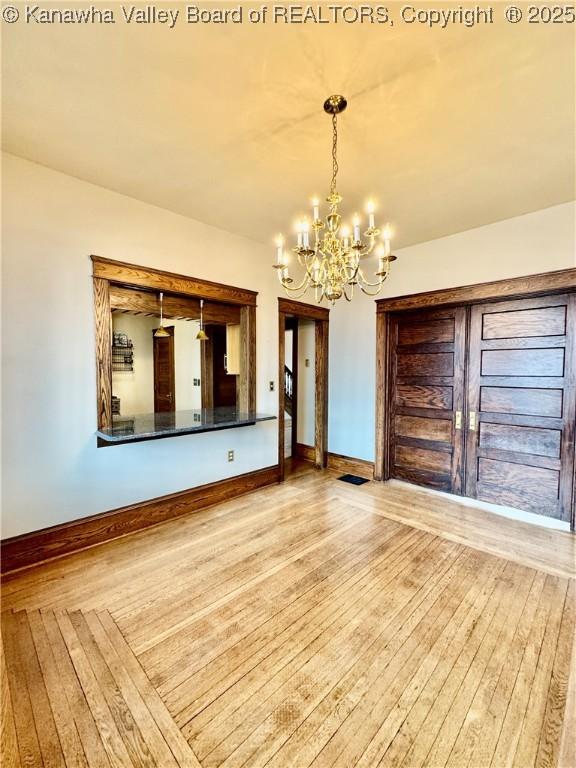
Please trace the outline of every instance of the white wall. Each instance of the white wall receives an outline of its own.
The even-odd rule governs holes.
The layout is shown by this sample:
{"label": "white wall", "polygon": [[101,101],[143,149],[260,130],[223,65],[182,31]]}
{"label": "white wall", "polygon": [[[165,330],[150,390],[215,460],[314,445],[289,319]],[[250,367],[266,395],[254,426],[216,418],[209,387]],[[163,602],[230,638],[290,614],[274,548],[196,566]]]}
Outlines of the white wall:
{"label": "white wall", "polygon": [[[94,434],[96,419],[95,355],[90,253],[257,290],[257,405],[260,412],[277,414],[277,392],[269,392],[268,381],[277,379],[277,295],[283,295],[271,267],[274,249],[72,178],[9,155],[3,155],[3,538],[272,465],[277,462],[277,421],[221,432],[97,449]],[[574,204],[568,204],[402,250],[382,295],[389,296],[517,276],[575,266]],[[371,460],[374,454],[375,306],[371,298],[359,297],[351,304],[340,302],[330,311],[329,451]],[[226,462],[227,449],[235,450],[236,462]],[[309,356],[313,373],[313,346]],[[301,440],[313,445],[313,436]]]}
{"label": "white wall", "polygon": [[[96,396],[94,330],[90,253],[253,289],[259,292],[257,315],[257,405],[260,412],[277,414],[277,392],[269,392],[268,381],[277,379],[277,294],[269,249],[256,243],[8,155],[3,155],[3,538],[276,464],[277,460],[277,421],[244,428],[99,449],[96,445]],[[227,463],[227,449],[235,449],[235,463]]]}
{"label": "white wall", "polygon": [[290,369],[292,369],[293,362],[292,358],[293,354],[293,331],[291,330],[285,332],[285,365]]}
{"label": "white wall", "polygon": [[[298,325],[298,376],[297,397],[298,401],[297,424],[297,442],[313,447],[315,443],[315,321],[299,320]],[[310,362],[306,367],[306,360]]]}
{"label": "white wall", "polygon": [[133,344],[134,362],[133,371],[118,371],[112,373],[112,394],[120,398],[121,415],[125,416],[154,412],[154,383],[152,330],[158,326],[159,322],[155,317],[139,316],[134,315],[113,313],[113,331],[125,333]]}
{"label": "white wall", "polygon": [[[394,263],[384,291],[378,298],[388,297],[509,278],[572,267],[576,266],[575,222],[576,218],[576,204],[568,203],[397,251],[399,260]],[[353,303],[339,302],[330,311],[329,391],[329,451],[368,460],[374,460],[375,410],[375,300],[363,295],[354,297]]]}

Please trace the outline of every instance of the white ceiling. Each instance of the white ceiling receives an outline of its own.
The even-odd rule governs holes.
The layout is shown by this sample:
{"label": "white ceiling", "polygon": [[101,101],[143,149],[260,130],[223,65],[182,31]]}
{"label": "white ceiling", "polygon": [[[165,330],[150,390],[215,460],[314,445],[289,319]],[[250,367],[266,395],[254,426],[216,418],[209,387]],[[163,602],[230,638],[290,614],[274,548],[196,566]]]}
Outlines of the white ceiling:
{"label": "white ceiling", "polygon": [[119,22],[113,26],[3,24],[3,141],[8,151],[110,189],[267,243],[305,210],[312,194],[326,195],[330,177],[330,119],[322,112],[323,99],[332,93],[345,93],[350,104],[340,123],[340,192],[344,197],[343,212],[353,212],[369,194],[378,201],[381,219],[392,221],[401,247],[574,199],[575,49],[573,26],[496,23],[489,27],[432,30],[412,26],[308,25],[190,25],[180,22],[176,28],[132,26]]}

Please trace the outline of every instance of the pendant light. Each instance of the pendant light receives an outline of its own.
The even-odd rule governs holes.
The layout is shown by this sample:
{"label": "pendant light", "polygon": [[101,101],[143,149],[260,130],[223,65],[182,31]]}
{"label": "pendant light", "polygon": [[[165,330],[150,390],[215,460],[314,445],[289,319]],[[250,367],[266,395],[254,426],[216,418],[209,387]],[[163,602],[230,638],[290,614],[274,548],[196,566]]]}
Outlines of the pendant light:
{"label": "pendant light", "polygon": [[163,324],[163,292],[160,292],[160,326],[154,333],[154,337],[163,338],[171,336],[166,330]]}
{"label": "pendant light", "polygon": [[200,301],[200,328],[198,333],[196,339],[202,342],[208,341],[208,337],[204,330],[203,325],[203,307],[204,301],[202,298]]}

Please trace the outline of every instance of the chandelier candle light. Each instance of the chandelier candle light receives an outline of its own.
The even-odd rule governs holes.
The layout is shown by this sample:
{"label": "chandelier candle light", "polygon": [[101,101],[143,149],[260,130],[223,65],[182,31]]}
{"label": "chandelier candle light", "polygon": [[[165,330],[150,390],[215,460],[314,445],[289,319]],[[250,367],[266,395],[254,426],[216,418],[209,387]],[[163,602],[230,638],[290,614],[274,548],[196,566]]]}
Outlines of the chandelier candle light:
{"label": "chandelier candle light", "polygon": [[[382,233],[375,225],[375,207],[372,201],[367,203],[368,226],[362,238],[360,216],[354,213],[351,228],[342,225],[338,207],[342,199],[336,187],[338,170],[337,151],[337,116],[346,109],[347,101],[343,96],[333,95],[324,102],[324,109],[332,118],[333,133],[332,152],[333,169],[329,196],[325,199],[329,206],[329,212],[324,221],[320,217],[319,199],[312,199],[312,223],[305,218],[297,224],[297,246],[291,250],[297,255],[299,264],[306,270],[301,284],[293,287],[293,279],[289,274],[289,255],[286,251],[284,238],[280,234],[276,241],[277,257],[275,266],[279,279],[287,294],[299,299],[310,288],[314,289],[317,303],[325,299],[333,303],[342,297],[351,302],[356,284],[367,295],[375,296],[379,293],[390,271],[390,263],[398,258],[391,253],[391,232],[387,225]],[[376,280],[372,282],[367,280],[360,265],[360,261],[373,253],[378,257]],[[313,232],[313,245],[311,239],[310,227]]]}

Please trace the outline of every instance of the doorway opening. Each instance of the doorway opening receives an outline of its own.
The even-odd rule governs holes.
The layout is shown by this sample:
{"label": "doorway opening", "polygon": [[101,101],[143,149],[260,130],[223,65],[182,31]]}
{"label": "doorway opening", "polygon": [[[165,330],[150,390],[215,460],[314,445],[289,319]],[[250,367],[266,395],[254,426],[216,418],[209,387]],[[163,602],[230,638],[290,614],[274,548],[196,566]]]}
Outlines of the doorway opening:
{"label": "doorway opening", "polygon": [[231,351],[230,336],[230,327],[222,324],[209,324],[204,327],[208,338],[203,344],[202,364],[203,370],[203,407],[212,409],[223,407],[236,408],[238,393],[238,370],[234,367],[236,355]]}
{"label": "doorway opening", "polygon": [[300,461],[312,462],[317,469],[326,467],[327,447],[328,340],[328,324],[329,310],[322,308],[279,298],[279,462],[281,479]]}

